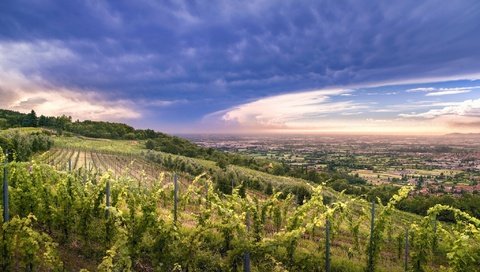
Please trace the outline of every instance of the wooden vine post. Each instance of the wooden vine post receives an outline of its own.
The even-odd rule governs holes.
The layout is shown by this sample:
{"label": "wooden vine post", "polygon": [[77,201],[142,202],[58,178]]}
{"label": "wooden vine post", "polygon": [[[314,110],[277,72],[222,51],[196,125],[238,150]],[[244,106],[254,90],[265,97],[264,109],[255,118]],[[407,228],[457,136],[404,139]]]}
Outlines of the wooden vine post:
{"label": "wooden vine post", "polygon": [[326,272],[330,272],[331,271],[331,267],[330,260],[331,262],[330,255],[330,229],[331,227],[330,220],[327,215],[326,221],[325,232],[326,232],[325,249],[325,270]]}
{"label": "wooden vine post", "polygon": [[375,270],[374,251],[374,242],[375,244],[374,238],[375,218],[375,202],[373,199],[372,203],[371,212],[371,220],[370,233],[368,259],[368,264],[367,271],[372,272]]}
{"label": "wooden vine post", "polygon": [[107,243],[110,242],[110,235],[111,231],[110,220],[110,214],[111,200],[110,202],[111,195],[110,180],[107,180],[106,185],[105,191],[106,195],[106,209],[105,213],[106,221],[106,239]]}
{"label": "wooden vine post", "polygon": [[[248,250],[244,252],[244,272],[250,272],[250,254]],[[247,237],[248,239],[248,234],[250,230],[250,226],[249,211],[247,209],[246,217],[246,221]]]}
{"label": "wooden vine post", "polygon": [[436,252],[438,243],[437,232],[437,218],[435,218],[433,224],[433,233],[434,231],[433,235],[432,248],[433,252]]}
{"label": "wooden vine post", "polygon": [[8,184],[8,171],[7,167],[8,163],[8,154],[9,156],[8,149],[5,153],[4,169],[3,182],[3,221],[8,223],[9,219],[9,203]]}
{"label": "wooden vine post", "polygon": [[409,247],[409,232],[407,227],[405,235],[405,247],[404,264],[404,270],[407,271],[408,271],[408,265]]}
{"label": "wooden vine post", "polygon": [[[3,223],[5,223],[9,221],[9,205],[8,184],[8,172],[7,168],[8,162],[8,157],[9,153],[7,149],[5,152],[4,170],[3,183]],[[3,254],[2,258],[6,261],[1,262],[3,263],[2,271],[7,271],[10,264],[9,265],[10,257],[7,248],[7,243],[4,243]],[[4,232],[3,235],[2,239],[5,239],[6,232]]]}
{"label": "wooden vine post", "polygon": [[178,174],[174,173],[174,224],[178,223],[177,222],[177,215],[178,197],[178,186],[177,175]]}
{"label": "wooden vine post", "polygon": [[111,181],[107,180],[106,187],[106,215],[107,219],[109,218],[110,214],[110,209],[109,211],[110,205],[110,182]]}

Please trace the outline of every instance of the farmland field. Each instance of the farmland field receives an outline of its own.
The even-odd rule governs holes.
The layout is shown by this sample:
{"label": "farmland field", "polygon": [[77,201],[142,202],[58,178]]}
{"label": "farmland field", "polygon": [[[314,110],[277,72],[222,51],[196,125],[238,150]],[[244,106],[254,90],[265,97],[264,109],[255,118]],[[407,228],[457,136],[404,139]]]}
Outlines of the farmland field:
{"label": "farmland field", "polygon": [[[111,173],[114,177],[118,177],[122,176],[130,178],[140,183],[150,185],[163,174],[171,181],[173,173],[169,171],[157,164],[149,161],[138,155],[94,150],[66,148],[55,148],[36,157],[38,162],[47,164],[53,166],[56,170],[63,171],[71,171],[81,173],[92,172],[100,175],[107,172]],[[185,178],[180,178],[180,183],[185,183]]]}

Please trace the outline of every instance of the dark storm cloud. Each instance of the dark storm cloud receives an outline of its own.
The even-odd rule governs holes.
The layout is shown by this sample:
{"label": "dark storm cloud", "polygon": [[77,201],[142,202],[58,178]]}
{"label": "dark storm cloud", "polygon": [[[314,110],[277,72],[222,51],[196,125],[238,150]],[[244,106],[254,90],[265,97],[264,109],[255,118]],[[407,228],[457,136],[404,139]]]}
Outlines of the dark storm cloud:
{"label": "dark storm cloud", "polygon": [[480,2],[476,1],[207,1],[56,1],[4,1],[0,6],[0,42],[50,43],[74,55],[66,61],[19,68],[24,75],[38,75],[53,84],[98,90],[125,98],[176,100],[180,99],[200,103],[182,111],[186,119],[197,119],[206,113],[226,108],[236,103],[289,91],[374,82],[382,82],[478,73],[478,64],[480,60]]}

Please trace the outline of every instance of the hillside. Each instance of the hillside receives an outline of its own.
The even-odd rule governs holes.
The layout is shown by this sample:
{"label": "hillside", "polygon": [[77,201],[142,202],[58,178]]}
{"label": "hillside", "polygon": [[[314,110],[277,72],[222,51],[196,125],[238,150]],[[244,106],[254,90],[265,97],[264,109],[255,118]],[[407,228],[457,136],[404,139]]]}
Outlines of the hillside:
{"label": "hillside", "polygon": [[[369,227],[368,212],[371,205],[363,199],[353,199],[323,186],[322,191],[322,203],[331,203],[325,207],[336,207],[332,219],[335,223],[334,237],[331,244],[332,264],[341,271],[361,271],[367,257]],[[314,184],[304,180],[287,177],[281,177],[235,165],[230,165],[224,171],[230,173],[235,173],[234,186],[239,186],[242,179],[247,180],[255,179],[260,186],[249,186],[246,201],[254,206],[261,205],[256,208],[259,216],[262,214],[263,205],[269,205],[272,201],[286,204],[290,207],[288,213],[296,214],[295,207],[299,201],[297,197],[289,200],[282,200],[264,193],[265,184],[272,184],[275,191],[281,192],[285,187],[292,188],[299,186],[312,190]],[[144,152],[138,142],[130,141],[97,140],[89,139],[58,137],[56,142],[61,150],[69,150],[69,156],[73,158],[80,157],[79,153],[71,151],[82,148],[98,154],[92,157],[109,156],[119,161],[126,161],[131,160],[137,163],[143,160],[144,156],[152,156],[153,151]],[[377,266],[378,271],[387,270],[402,271],[402,254],[398,253],[399,248],[404,247],[403,230],[413,224],[415,226],[423,221],[422,217],[398,211],[392,210],[382,235],[383,250],[379,257],[383,261]],[[152,186],[155,174],[159,172],[163,173],[158,177],[164,179],[159,183],[173,191],[173,170],[183,175],[179,187],[179,195],[187,194],[196,188],[196,182],[190,186],[194,177],[192,173],[180,171],[177,165],[166,167],[162,164],[155,163],[154,170],[148,168],[149,162],[144,163],[132,168],[138,169],[145,169],[145,180],[152,180],[143,184]],[[296,249],[303,254],[321,254],[322,249],[318,253],[315,245],[324,239],[324,223],[316,219],[317,230],[306,228],[300,230],[301,235],[293,240],[302,241]],[[171,161],[183,161],[212,173],[223,170],[214,162],[155,151],[155,155],[160,157],[162,161],[169,161],[165,158],[171,157]],[[271,223],[265,222],[261,224],[265,237],[260,240],[265,242],[273,237],[281,238],[277,235],[289,235],[287,215],[285,213],[285,230],[278,226],[276,233],[274,223],[274,214],[270,214]],[[196,219],[192,215],[193,207],[188,209],[188,204],[184,207],[185,215],[181,212],[178,217],[185,228],[196,226]],[[430,268],[448,264],[442,261],[437,252],[431,256],[425,266]],[[115,165],[114,159],[104,159],[105,163],[111,167],[100,166],[104,170],[110,168],[115,176],[120,176],[117,171],[124,167]],[[127,170],[126,176],[137,180],[132,183],[137,185],[139,175]],[[172,208],[167,206],[160,213],[166,216],[170,213]],[[300,269],[296,264],[284,265],[285,270],[288,266],[293,271]],[[44,153],[43,158],[55,157],[59,150],[54,150],[54,154]],[[297,208],[308,206],[310,201],[315,202],[315,195],[307,202]],[[63,158],[64,164],[66,170],[67,155],[57,155]],[[223,201],[230,198],[226,194],[226,198],[219,196],[218,200]],[[309,220],[304,218],[304,224],[297,225],[306,227]],[[72,167],[81,173],[81,166]],[[322,267],[322,262],[311,265]],[[118,150],[121,145],[125,148],[123,152]],[[256,244],[258,251],[263,246]],[[216,220],[222,219],[221,212]],[[345,203],[340,206],[333,203]],[[313,222],[317,217],[310,218]],[[213,180],[212,186],[217,186]],[[315,258],[323,259],[321,255]],[[386,208],[376,208],[382,210]]]}
{"label": "hillside", "polygon": [[[409,194],[404,188],[385,206],[378,202],[372,214],[372,204],[360,197],[355,198],[300,178],[272,175],[267,168],[258,170],[244,166],[146,149],[146,140],[119,140],[67,135],[29,128],[2,131],[3,137],[46,137],[54,143],[49,151],[37,151],[31,162],[10,162],[7,167],[10,199],[10,221],[4,224],[2,236],[4,262],[0,263],[6,271],[13,267],[45,271],[59,270],[78,271],[84,267],[92,271],[236,271],[243,269],[247,251],[252,271],[321,271],[330,269],[336,271],[403,271],[405,258],[412,271],[437,270],[441,267],[469,271],[478,265],[479,239],[478,235],[479,221],[458,210],[438,205],[425,218],[396,210],[395,205]],[[455,213],[456,225],[441,223],[436,220],[437,214]],[[408,230],[408,251],[405,256],[406,245],[405,230]],[[38,248],[33,253],[25,249],[32,247]]]}
{"label": "hillside", "polygon": [[51,131],[56,131],[56,134],[68,136],[83,136],[89,138],[132,141],[142,141],[142,148],[164,152],[177,155],[210,160],[223,164],[233,164],[246,166],[258,169],[271,162],[268,162],[237,154],[231,154],[223,152],[210,148],[201,147],[185,139],[148,129],[136,129],[126,124],[100,121],[93,121],[89,120],[79,121],[80,120],[72,121],[72,117],[66,116],[38,116],[33,110],[28,114],[7,110],[0,109],[0,129],[25,128],[30,129],[41,128],[45,128]]}
{"label": "hillside", "polygon": [[[330,221],[328,249],[332,271],[363,271],[370,256],[374,256],[375,271],[402,271],[403,259],[404,241],[404,228],[409,228],[411,236],[409,261],[414,265],[417,252],[428,251],[428,258],[420,263],[424,268],[433,269],[441,265],[450,265],[440,257],[450,251],[449,226],[438,223],[436,233],[442,246],[436,252],[424,248],[424,230],[431,235],[432,217],[423,218],[394,210],[392,206],[383,207],[376,205],[375,224],[378,248],[370,248],[370,204],[364,200],[351,198],[324,187],[311,187],[308,182],[299,179],[283,178],[241,167],[229,166],[232,170],[256,177],[261,182],[277,182],[274,187],[293,182],[302,183],[313,191],[310,199],[298,206],[296,198],[282,198],[278,193],[271,196],[249,189],[245,197],[241,197],[241,186],[232,194],[220,195],[208,175],[194,179],[187,173],[180,173],[176,202],[173,173],[159,165],[142,160],[141,153],[124,153],[98,149],[84,144],[84,148],[90,148],[89,155],[71,147],[58,147],[39,156],[36,160],[52,164],[57,170],[39,163],[9,163],[10,183],[12,224],[23,224],[27,230],[47,234],[41,240],[36,236],[29,236],[28,241],[37,242],[50,261],[36,256],[17,254],[22,245],[16,245],[15,258],[18,265],[32,265],[39,269],[63,267],[70,271],[77,271],[81,268],[102,271],[132,270],[145,271],[154,270],[171,271],[178,267],[190,270],[212,271],[242,268],[244,252],[250,252],[251,266],[257,271],[316,271],[325,267],[326,220]],[[201,165],[218,169],[214,163],[183,157]],[[35,221],[21,221],[29,214],[35,214]],[[7,230],[19,233],[23,232],[8,223]],[[59,252],[49,243],[50,239],[59,243]],[[433,238],[427,238],[429,248],[433,247]],[[250,232],[245,222],[245,218],[249,218]],[[109,148],[121,143],[112,142]],[[138,174],[143,167],[144,177]],[[91,159],[92,165],[85,167]],[[32,187],[33,182],[41,186]],[[96,241],[93,245],[85,241]]]}

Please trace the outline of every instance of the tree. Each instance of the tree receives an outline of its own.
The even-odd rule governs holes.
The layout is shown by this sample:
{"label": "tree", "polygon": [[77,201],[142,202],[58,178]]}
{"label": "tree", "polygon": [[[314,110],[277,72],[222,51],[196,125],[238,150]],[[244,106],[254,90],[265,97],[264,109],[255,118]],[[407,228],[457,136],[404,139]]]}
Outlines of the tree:
{"label": "tree", "polygon": [[22,125],[26,127],[37,127],[38,123],[38,119],[36,114],[34,110],[30,110],[32,111],[30,113],[26,115],[25,120],[24,118],[23,123]]}
{"label": "tree", "polygon": [[4,129],[8,127],[8,120],[3,118],[0,118],[0,129]]}
{"label": "tree", "polygon": [[41,115],[38,120],[38,125],[39,127],[43,127],[48,125],[48,121],[47,117],[46,117],[43,115]]}
{"label": "tree", "polygon": [[155,148],[155,144],[153,140],[149,139],[148,139],[145,144],[146,145],[146,149],[153,150]]}
{"label": "tree", "polygon": [[217,166],[224,170],[225,170],[228,164],[228,162],[224,159],[222,158],[217,161]]}
{"label": "tree", "polygon": [[0,146],[5,152],[5,150],[9,150],[13,149],[13,144],[11,140],[11,139],[8,138],[0,135]]}
{"label": "tree", "polygon": [[271,183],[267,183],[267,187],[265,189],[265,194],[270,195],[274,194],[273,193],[273,187]]}
{"label": "tree", "polygon": [[240,188],[239,189],[239,195],[243,198],[247,197],[246,196],[246,183],[244,180],[241,184]]}
{"label": "tree", "polygon": [[417,181],[416,186],[416,187],[417,190],[421,189],[423,185],[424,181],[423,175],[422,177],[421,175]]}
{"label": "tree", "polygon": [[275,175],[284,175],[286,172],[284,163],[280,164],[281,163],[275,163],[274,162],[273,167],[272,173]]}
{"label": "tree", "polygon": [[66,130],[67,128],[71,123],[72,118],[69,116],[63,115],[61,116],[56,118],[56,128],[60,131]]}
{"label": "tree", "polygon": [[332,162],[328,162],[327,165],[327,170],[328,172],[332,172],[336,171],[336,167],[334,163]]}

